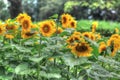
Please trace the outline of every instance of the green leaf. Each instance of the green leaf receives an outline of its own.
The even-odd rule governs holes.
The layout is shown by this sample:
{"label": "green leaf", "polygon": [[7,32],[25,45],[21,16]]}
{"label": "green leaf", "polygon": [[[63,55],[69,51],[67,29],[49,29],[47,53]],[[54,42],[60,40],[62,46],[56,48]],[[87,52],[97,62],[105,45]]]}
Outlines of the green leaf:
{"label": "green leaf", "polygon": [[39,63],[42,59],[46,57],[47,56],[43,56],[39,57],[30,57],[29,59],[34,62]]}
{"label": "green leaf", "polygon": [[41,76],[49,79],[50,78],[57,78],[57,79],[61,78],[61,75],[56,73],[47,73],[43,71],[41,71],[40,74]]}
{"label": "green leaf", "polygon": [[31,50],[22,46],[16,45],[13,44],[12,46],[16,48],[18,51],[23,52],[27,52],[27,53],[31,52]]}
{"label": "green leaf", "polygon": [[15,73],[17,74],[26,75],[24,74],[29,74],[30,71],[28,66],[30,66],[26,63],[22,63],[18,65],[15,69]]}
{"label": "green leaf", "polygon": [[62,57],[65,62],[65,64],[71,67],[75,67],[73,66],[83,64],[85,63],[89,63],[89,60],[88,62],[87,58],[84,57],[76,58],[72,55],[71,54],[70,52],[69,54],[62,55],[64,56]]}

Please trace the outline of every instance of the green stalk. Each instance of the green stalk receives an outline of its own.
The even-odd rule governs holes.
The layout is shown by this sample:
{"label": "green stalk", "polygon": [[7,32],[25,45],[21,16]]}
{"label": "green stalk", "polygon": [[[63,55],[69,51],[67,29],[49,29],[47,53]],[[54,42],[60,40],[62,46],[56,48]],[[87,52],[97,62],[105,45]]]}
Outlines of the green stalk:
{"label": "green stalk", "polygon": [[78,68],[76,64],[75,69],[75,76],[77,79],[77,76]]}
{"label": "green stalk", "polygon": [[[39,68],[40,62],[38,62],[37,65],[37,80],[40,80],[40,66]],[[38,53],[39,51],[38,55],[39,53],[38,57],[42,56],[41,55],[40,52],[41,54],[41,37],[40,35],[39,42],[39,43]]]}
{"label": "green stalk", "polygon": [[[68,74],[67,75],[67,80],[70,80],[69,75],[70,74]],[[70,66],[67,67],[68,72],[69,73],[70,69]]]}

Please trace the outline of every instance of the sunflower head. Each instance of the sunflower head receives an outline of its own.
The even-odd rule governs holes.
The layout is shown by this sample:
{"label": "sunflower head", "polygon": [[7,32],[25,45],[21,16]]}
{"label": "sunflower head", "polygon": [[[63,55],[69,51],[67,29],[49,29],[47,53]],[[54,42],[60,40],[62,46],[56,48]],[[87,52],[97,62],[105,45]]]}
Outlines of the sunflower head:
{"label": "sunflower head", "polygon": [[47,36],[48,37],[52,36],[53,33],[55,33],[55,26],[54,26],[48,21],[44,21],[40,23],[40,29],[39,27],[40,32],[43,36]]}
{"label": "sunflower head", "polygon": [[92,24],[92,28],[96,29],[97,25],[98,27],[98,22],[96,21],[95,20]]}
{"label": "sunflower head", "polygon": [[25,13],[21,13],[17,16],[17,20],[16,21],[20,23],[21,23],[24,18],[30,19],[31,21],[31,17],[29,16]]}
{"label": "sunflower head", "polygon": [[0,24],[0,35],[3,35],[6,31],[5,26],[2,24]]}
{"label": "sunflower head", "polygon": [[[61,19],[62,24],[63,28],[69,28],[69,25],[70,21],[74,20],[72,16],[69,14],[62,14]],[[75,22],[73,22],[71,23],[72,27],[74,27],[72,26],[76,27],[75,24]]]}
{"label": "sunflower head", "polygon": [[116,29],[114,30],[117,35],[119,33],[119,29],[118,28],[114,28]]}
{"label": "sunflower head", "polygon": [[73,20],[69,22],[69,27],[72,28],[76,28],[76,26],[77,22],[74,20]]}
{"label": "sunflower head", "polygon": [[76,42],[80,42],[85,40],[82,38],[81,39],[79,35],[73,35],[75,34],[72,35],[67,39],[67,43],[70,44],[74,44]]}
{"label": "sunflower head", "polygon": [[101,35],[99,34],[95,34],[95,39],[96,41],[101,39]]}
{"label": "sunflower head", "polygon": [[81,33],[76,31],[72,34],[81,36]]}
{"label": "sunflower head", "polygon": [[101,53],[106,50],[107,46],[106,46],[105,42],[101,42],[99,46],[99,53]]}
{"label": "sunflower head", "polygon": [[23,38],[25,39],[30,38],[37,34],[37,32],[21,32],[22,39]]}
{"label": "sunflower head", "polygon": [[59,26],[57,30],[56,28],[56,33],[59,34],[63,32],[63,29],[60,27]]}
{"label": "sunflower head", "polygon": [[75,55],[79,57],[87,57],[91,56],[92,49],[89,44],[85,43],[87,42],[83,42],[81,43],[77,43],[72,47],[72,51],[71,52]]}
{"label": "sunflower head", "polygon": [[91,36],[90,32],[85,32],[81,34],[84,35],[82,36],[89,38],[91,38]]}
{"label": "sunflower head", "polygon": [[5,38],[9,39],[13,39],[15,37],[11,34],[7,34],[6,33]]}
{"label": "sunflower head", "polygon": [[119,34],[114,34],[109,38],[119,38],[120,40],[120,38]]}
{"label": "sunflower head", "polygon": [[32,23],[30,19],[26,18],[23,19],[21,25],[22,23],[22,31],[26,32],[30,32],[31,28],[31,23]]}

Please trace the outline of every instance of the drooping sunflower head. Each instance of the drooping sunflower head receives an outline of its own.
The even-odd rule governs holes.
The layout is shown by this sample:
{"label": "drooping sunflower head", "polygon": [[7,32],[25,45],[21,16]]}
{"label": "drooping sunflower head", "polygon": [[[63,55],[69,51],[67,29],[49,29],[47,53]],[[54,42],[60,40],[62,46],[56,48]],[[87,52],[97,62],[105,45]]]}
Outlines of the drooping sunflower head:
{"label": "drooping sunflower head", "polygon": [[40,23],[40,29],[39,27],[40,32],[43,36],[47,36],[48,37],[52,36],[53,33],[55,33],[55,26],[51,25],[52,24],[48,21],[44,21]]}
{"label": "drooping sunflower head", "polygon": [[76,43],[72,48],[71,52],[75,55],[79,57],[87,57],[91,56],[92,49],[89,44],[85,43],[87,42],[84,42],[80,43]]}
{"label": "drooping sunflower head", "polygon": [[56,27],[56,25],[55,21],[51,20],[48,20],[48,21],[51,25],[52,26]]}
{"label": "drooping sunflower head", "polygon": [[106,42],[101,42],[99,46],[99,53],[101,53],[105,51],[107,47],[108,46],[104,43]]}
{"label": "drooping sunflower head", "polygon": [[11,34],[7,34],[6,33],[5,38],[9,39],[13,39],[15,37]]}
{"label": "drooping sunflower head", "polygon": [[59,26],[57,30],[56,28],[56,33],[59,34],[63,32],[63,29],[60,27]]}
{"label": "drooping sunflower head", "polygon": [[5,24],[6,29],[7,31],[11,30],[9,31],[13,30],[14,31],[18,29],[18,24],[17,26],[16,21],[7,20]]}
{"label": "drooping sunflower head", "polygon": [[115,56],[117,51],[120,49],[120,39],[118,38],[117,38],[113,37],[115,38],[111,38],[107,41],[107,45],[111,48],[111,53],[112,51],[111,55],[113,56],[114,55]]}
{"label": "drooping sunflower head", "polygon": [[101,39],[101,35],[99,34],[95,34],[95,40],[97,41]]}
{"label": "drooping sunflower head", "polygon": [[30,19],[26,18],[23,19],[21,25],[22,23],[22,31],[26,32],[30,32],[31,28],[31,23],[32,23]]}
{"label": "drooping sunflower head", "polygon": [[21,32],[21,37],[24,39],[30,38],[37,34],[37,32]]}

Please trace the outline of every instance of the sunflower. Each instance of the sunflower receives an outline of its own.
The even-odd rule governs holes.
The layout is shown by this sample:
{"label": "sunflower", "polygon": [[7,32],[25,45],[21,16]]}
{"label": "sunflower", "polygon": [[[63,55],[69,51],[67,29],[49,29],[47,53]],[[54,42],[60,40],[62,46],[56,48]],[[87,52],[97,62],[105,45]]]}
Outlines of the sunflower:
{"label": "sunflower", "polygon": [[[61,19],[63,29],[64,28],[68,28],[69,26],[69,22],[74,19],[72,17],[72,16],[68,14],[62,14]],[[74,25],[74,24],[73,23],[73,25]]]}
{"label": "sunflower", "polygon": [[75,35],[74,34],[72,35],[67,39],[67,43],[70,44],[72,44],[76,42],[83,41],[85,40],[82,38],[79,37],[81,36]]}
{"label": "sunflower", "polygon": [[82,36],[81,35],[81,33],[76,31],[75,30],[73,34],[76,35]]}
{"label": "sunflower", "polygon": [[69,27],[72,28],[76,28],[76,23],[78,23],[74,20],[73,20],[69,22]]}
{"label": "sunflower", "polygon": [[115,33],[118,34],[119,33],[119,29],[117,28],[115,28]]}
{"label": "sunflower", "polygon": [[115,56],[117,52],[117,50],[115,49],[113,50],[112,50],[110,55],[113,56]]}
{"label": "sunflower", "polygon": [[91,36],[89,32],[85,32],[81,34],[83,35],[83,36],[88,38],[92,37]]}
{"label": "sunflower", "polygon": [[109,38],[117,38],[118,39],[119,38],[120,40],[120,38],[119,34],[114,34]]}
{"label": "sunflower", "polygon": [[91,40],[95,40],[95,35],[92,33],[90,33],[90,38]]}
{"label": "sunflower", "polygon": [[112,37],[107,41],[107,45],[111,47],[111,53],[112,51],[111,56],[115,56],[117,51],[120,49],[120,39],[115,37],[114,38]]}
{"label": "sunflower", "polygon": [[98,26],[98,22],[96,21],[95,20],[92,24],[92,28],[96,28]]}
{"label": "sunflower", "polygon": [[31,28],[38,28],[37,25],[38,24],[31,24]]}
{"label": "sunflower", "polygon": [[31,28],[31,20],[27,18],[25,18],[23,19],[21,25],[22,23],[22,31],[26,32],[30,32]]}
{"label": "sunflower", "polygon": [[120,49],[120,39],[118,38],[111,38],[107,41],[107,45],[110,46],[112,45],[114,48],[119,49]]}
{"label": "sunflower", "polygon": [[71,52],[75,55],[79,57],[87,57],[91,56],[92,49],[89,44],[85,43],[87,42],[84,42],[80,43],[76,43],[72,48]]}
{"label": "sunflower", "polygon": [[101,42],[99,48],[99,53],[101,53],[106,50],[107,46],[106,46],[105,42]]}
{"label": "sunflower", "polygon": [[51,20],[48,20],[48,21],[52,26],[56,27],[56,25],[55,21]]}
{"label": "sunflower", "polygon": [[98,21],[97,23],[96,21],[92,23],[92,32],[94,33],[96,30],[97,25],[98,27]]}
{"label": "sunflower", "polygon": [[47,36],[48,37],[52,36],[52,35],[55,31],[55,26],[52,26],[50,22],[48,21],[44,21],[40,23],[40,29],[39,27],[40,32],[43,36]]}
{"label": "sunflower", "polygon": [[60,27],[58,27],[58,30],[57,28],[55,32],[58,34],[62,33],[63,31],[64,30]]}
{"label": "sunflower", "polygon": [[21,32],[21,34],[22,38],[27,39],[25,38],[30,38],[37,34],[37,32]]}
{"label": "sunflower", "polygon": [[101,35],[99,34],[95,34],[95,39],[97,42],[100,38],[101,40]]}
{"label": "sunflower", "polygon": [[6,25],[6,30],[17,30],[18,28],[18,26],[14,23],[9,24],[11,23],[9,23],[4,24]]}
{"label": "sunflower", "polygon": [[22,23],[22,20],[25,18],[29,19],[30,21],[31,19],[32,18],[25,13],[21,13],[17,16],[17,20],[16,21],[20,23]]}
{"label": "sunflower", "polygon": [[9,39],[13,39],[15,37],[11,34],[7,34],[6,33],[5,38]]}
{"label": "sunflower", "polygon": [[0,35],[3,35],[5,32],[6,31],[4,25],[2,23],[0,26]]}

